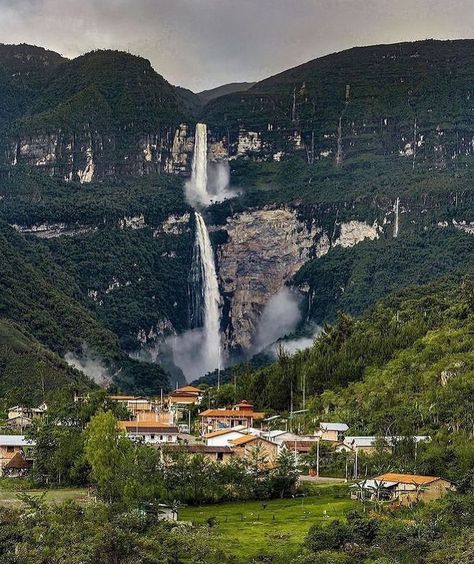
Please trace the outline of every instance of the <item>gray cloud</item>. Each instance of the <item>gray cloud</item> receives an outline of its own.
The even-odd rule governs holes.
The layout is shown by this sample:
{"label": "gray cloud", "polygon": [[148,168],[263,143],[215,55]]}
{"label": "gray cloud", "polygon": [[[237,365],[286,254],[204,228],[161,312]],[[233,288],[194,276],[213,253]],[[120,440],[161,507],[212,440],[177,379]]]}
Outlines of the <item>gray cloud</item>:
{"label": "gray cloud", "polygon": [[321,55],[355,46],[430,38],[452,38],[471,37],[474,26],[474,12],[471,0],[83,0],[0,0],[0,43],[30,43],[50,48],[70,58],[95,48],[110,48],[126,50],[150,59],[155,69],[171,82],[197,91],[233,81],[251,81],[261,79]]}

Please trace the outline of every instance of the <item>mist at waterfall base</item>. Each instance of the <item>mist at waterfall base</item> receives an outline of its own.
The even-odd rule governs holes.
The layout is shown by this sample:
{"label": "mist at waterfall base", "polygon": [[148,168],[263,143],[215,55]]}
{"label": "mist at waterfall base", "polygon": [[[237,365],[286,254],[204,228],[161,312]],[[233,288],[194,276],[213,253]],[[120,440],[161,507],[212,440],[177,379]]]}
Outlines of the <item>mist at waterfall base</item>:
{"label": "mist at waterfall base", "polygon": [[189,382],[214,371],[217,367],[208,356],[206,346],[206,332],[204,328],[197,328],[186,331],[179,335],[168,338],[166,344],[171,347],[173,363],[180,368],[188,382]]}
{"label": "mist at waterfall base", "polygon": [[316,325],[307,328],[304,336],[296,338],[284,338],[293,334],[301,322],[302,318],[301,308],[303,300],[302,295],[296,290],[284,287],[268,301],[258,322],[254,344],[251,350],[251,354],[256,354],[263,351],[276,357],[279,344],[281,343],[286,351],[291,354],[312,346],[315,338],[320,334],[322,329]]}
{"label": "mist at waterfall base", "polygon": [[86,343],[83,343],[81,353],[77,354],[72,352],[67,352],[64,357],[64,359],[68,365],[83,373],[97,384],[103,387],[106,387],[112,383],[112,375],[103,360],[89,350],[89,348]]}

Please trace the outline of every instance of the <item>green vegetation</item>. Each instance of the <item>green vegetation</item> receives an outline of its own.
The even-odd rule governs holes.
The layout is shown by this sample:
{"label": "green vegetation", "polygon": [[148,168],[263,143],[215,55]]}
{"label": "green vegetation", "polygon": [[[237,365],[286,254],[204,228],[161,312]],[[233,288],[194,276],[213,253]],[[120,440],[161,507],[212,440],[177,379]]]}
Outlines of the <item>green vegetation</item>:
{"label": "green vegetation", "polygon": [[[28,112],[14,129],[25,132],[42,131],[57,127],[73,129],[83,127],[92,121],[99,130],[122,128],[138,130],[158,128],[165,124],[174,123],[184,117],[179,110],[179,97],[172,86],[165,79],[155,72],[147,60],[123,52],[98,50],[85,54],[71,61],[64,60],[49,71],[49,79],[43,88],[36,90],[36,96],[31,96]],[[2,60],[0,52],[0,65]]]}
{"label": "green vegetation", "polygon": [[411,509],[405,509],[397,512],[373,513],[369,515],[358,512],[349,512],[347,523],[335,520],[322,527],[318,524],[313,525],[305,540],[305,549],[297,562],[308,563],[316,562],[350,564],[381,562],[385,563],[464,564],[471,562],[474,556],[473,533],[474,523],[472,513],[474,498],[472,491],[464,492],[460,495],[451,494],[446,498],[426,506],[421,505]]}
{"label": "green vegetation", "polygon": [[[281,354],[277,363],[254,372],[240,373],[237,382],[237,397],[251,398],[260,409],[289,410],[291,400],[295,408],[301,407],[303,383],[310,408],[308,420],[342,420],[349,424],[354,434],[395,435],[432,435],[433,442],[421,448],[416,470],[434,474],[444,474],[454,479],[462,477],[472,464],[474,454],[468,437],[472,431],[472,381],[474,369],[473,310],[473,283],[469,278],[462,280],[451,280],[404,290],[385,299],[360,319],[354,319],[346,314],[340,314],[335,324],[325,330],[314,346],[291,357]],[[401,470],[406,469],[408,463],[402,458],[390,462]]]}
{"label": "green vegetation", "polygon": [[264,561],[277,562],[291,562],[299,553],[304,539],[310,527],[316,524],[324,525],[333,519],[344,520],[347,512],[357,506],[348,498],[347,487],[321,485],[308,489],[303,496],[292,499],[277,500],[223,503],[218,505],[182,508],[179,512],[179,519],[201,525],[212,523],[212,530],[221,546],[225,546],[230,554],[237,557],[237,562],[248,562],[257,557]]}
{"label": "green vegetation", "polygon": [[9,406],[21,404],[26,405],[37,405],[46,399],[60,387],[71,385],[79,391],[90,388],[91,383],[83,374],[72,369],[57,355],[43,346],[30,335],[12,322],[0,319],[0,396],[5,404]]}
{"label": "green vegetation", "polygon": [[[25,491],[28,495],[35,496],[40,496],[44,494],[44,500],[49,504],[60,504],[66,501],[74,500],[79,502],[87,500],[88,492],[86,488],[53,488],[45,490],[43,489],[36,489],[32,487],[26,487],[19,489],[19,485],[25,486],[25,481],[18,484],[18,480],[14,479],[2,479],[0,482],[0,506],[15,507],[19,506],[22,502],[18,495]],[[17,482],[14,484],[11,482]]]}
{"label": "green vegetation", "polygon": [[[160,366],[141,363],[131,359],[120,350],[116,336],[100,324],[96,317],[76,299],[81,293],[72,279],[54,262],[48,249],[40,243],[28,241],[5,224],[0,224],[0,250],[2,257],[2,276],[0,280],[0,316],[6,323],[6,328],[11,328],[11,322],[15,323],[23,334],[29,335],[29,340],[38,341],[34,348],[38,349],[39,343],[50,350],[49,359],[45,366],[44,382],[40,388],[26,386],[37,376],[28,361],[32,359],[19,347],[3,346],[0,350],[1,362],[6,369],[1,371],[3,392],[7,394],[10,385],[17,389],[12,394],[18,394],[18,389],[25,389],[20,395],[28,403],[38,401],[45,392],[57,386],[62,375],[73,374],[56,355],[63,357],[68,351],[82,356],[86,347],[92,358],[97,358],[105,364],[109,375],[115,374],[115,383],[126,390],[135,389],[141,393],[157,393],[161,387],[167,388],[167,378]],[[84,385],[85,379],[77,376],[64,378],[65,385],[76,380]],[[7,338],[19,342],[13,334]]]}
{"label": "green vegetation", "polygon": [[[460,155],[470,142],[472,130],[471,107],[467,93],[472,82],[473,64],[472,40],[456,41],[428,41],[354,48],[319,58],[259,82],[247,91],[226,95],[211,101],[204,109],[204,118],[213,128],[226,132],[232,142],[237,137],[239,128],[260,133],[263,143],[269,148],[268,153],[280,151],[291,152],[295,150],[295,137],[300,136],[301,150],[308,161],[313,162],[329,151],[327,158],[334,159],[340,151],[341,160],[354,158],[369,159],[382,155],[397,155],[416,135],[421,142],[416,148],[415,159],[411,153],[409,160],[417,163],[427,160],[444,166],[452,154]],[[439,152],[434,148],[439,145],[439,131],[443,131],[443,149]],[[341,144],[337,143],[339,120],[341,127]]]}
{"label": "green vegetation", "polygon": [[[184,202],[182,181],[176,177],[161,175],[136,180],[112,181],[107,184],[70,184],[33,172],[18,170],[1,184],[2,206],[0,217],[6,221],[27,227],[37,224],[51,224],[51,229],[70,229],[75,235],[49,239],[25,238],[2,223],[0,230],[0,243],[3,256],[0,307],[0,316],[15,321],[43,345],[61,357],[69,351],[83,357],[85,348],[94,359],[106,364],[109,375],[116,374],[113,382],[122,389],[144,393],[157,393],[168,385],[162,368],[132,361],[120,350],[135,351],[138,347],[137,335],[142,328],[146,333],[156,331],[162,320],[169,320],[177,330],[187,328],[187,281],[192,249],[190,233],[185,226],[183,235],[173,235],[160,232],[156,238],[154,232],[170,214],[182,215],[190,210]],[[143,216],[144,229],[119,228],[125,218]],[[19,380],[26,382],[27,374]],[[32,392],[38,398],[38,389]]]}
{"label": "green vegetation", "polygon": [[326,256],[307,262],[295,276],[293,282],[297,285],[308,285],[312,299],[308,314],[318,323],[333,321],[338,311],[359,315],[385,296],[404,287],[425,284],[452,272],[474,272],[474,255],[472,251],[472,236],[452,227],[448,228],[402,234],[396,239],[391,238],[373,241],[365,241],[352,248],[333,248]]}
{"label": "green vegetation", "polygon": [[118,513],[104,503],[80,503],[68,502],[57,505],[48,506],[41,496],[23,496],[25,509],[0,507],[0,561],[10,564],[35,564],[42,562],[77,564],[94,564],[98,562],[110,564],[131,564],[138,561],[153,564],[170,564],[177,563],[198,564],[202,563],[217,564],[230,562],[225,551],[210,537],[208,528],[195,528],[159,521],[158,514],[131,510]]}

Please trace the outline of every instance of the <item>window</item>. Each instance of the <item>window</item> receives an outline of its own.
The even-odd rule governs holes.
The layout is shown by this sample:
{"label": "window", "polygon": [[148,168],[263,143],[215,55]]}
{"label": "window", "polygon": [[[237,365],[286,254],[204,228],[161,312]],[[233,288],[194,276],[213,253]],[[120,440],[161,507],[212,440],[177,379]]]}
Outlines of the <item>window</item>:
{"label": "window", "polygon": [[14,447],[12,446],[7,446],[7,452],[10,453],[14,452]]}
{"label": "window", "polygon": [[173,437],[171,436],[173,435],[168,435],[168,441],[170,441],[171,442]]}
{"label": "window", "polygon": [[222,452],[218,452],[217,454],[216,452],[216,459],[220,461],[224,460],[223,459],[223,454]]}
{"label": "window", "polygon": [[151,440],[154,440],[155,439],[155,435],[153,434],[151,434],[150,437]]}
{"label": "window", "polygon": [[163,441],[163,435],[160,435],[160,441]]}

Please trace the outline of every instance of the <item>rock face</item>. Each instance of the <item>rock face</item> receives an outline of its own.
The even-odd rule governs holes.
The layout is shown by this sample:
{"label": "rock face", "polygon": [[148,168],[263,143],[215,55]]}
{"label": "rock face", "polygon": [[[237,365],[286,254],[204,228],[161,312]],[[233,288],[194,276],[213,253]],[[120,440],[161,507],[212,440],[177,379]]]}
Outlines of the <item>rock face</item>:
{"label": "rock face", "polygon": [[367,223],[354,220],[349,221],[340,225],[340,235],[334,242],[334,246],[351,247],[366,239],[370,239],[371,240],[379,238],[380,229],[376,222],[372,225],[368,225]]}
{"label": "rock face", "polygon": [[229,219],[225,228],[228,235],[228,242],[219,248],[218,257],[219,273],[222,284],[222,290],[227,304],[224,310],[224,318],[226,347],[232,349],[238,348],[247,349],[251,346],[257,320],[269,298],[279,290],[282,286],[306,261],[315,242],[316,232],[314,234],[298,221],[295,211],[288,209],[264,209],[239,214]]}
{"label": "rock face", "polygon": [[66,236],[71,236],[82,235],[93,231],[97,229],[96,227],[92,227],[76,224],[56,223],[45,223],[41,224],[35,224],[30,226],[24,225],[12,224],[11,226],[17,231],[24,234],[33,235],[39,238],[50,239]]}
{"label": "rock face", "polygon": [[189,170],[193,148],[193,138],[188,135],[188,125],[180,124],[176,129],[166,128],[159,132],[136,134],[126,138],[126,132],[118,132],[105,134],[85,128],[80,131],[70,132],[59,130],[49,133],[21,135],[9,142],[6,151],[6,162],[12,166],[25,165],[42,169],[50,175],[63,178],[67,181],[77,181],[85,183],[110,177],[124,175],[142,176],[152,173],[166,172],[184,175]]}
{"label": "rock face", "polygon": [[258,320],[268,300],[280,290],[284,285],[310,258],[324,256],[332,245],[352,246],[367,238],[372,239],[378,237],[378,228],[359,221],[353,221],[340,225],[340,236],[331,242],[330,236],[314,222],[308,224],[299,218],[296,209],[286,208],[267,208],[244,212],[229,218],[225,226],[227,234],[227,242],[218,248],[218,266],[222,293],[224,298],[223,319],[225,346],[228,350],[245,350],[251,347]]}

